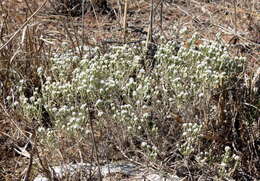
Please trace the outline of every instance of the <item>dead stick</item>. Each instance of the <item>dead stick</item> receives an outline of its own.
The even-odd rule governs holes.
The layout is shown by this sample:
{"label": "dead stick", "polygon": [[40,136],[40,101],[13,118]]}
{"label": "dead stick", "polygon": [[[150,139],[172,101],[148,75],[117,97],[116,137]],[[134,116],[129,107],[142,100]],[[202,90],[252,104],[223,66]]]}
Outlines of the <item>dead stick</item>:
{"label": "dead stick", "polygon": [[126,43],[126,36],[127,22],[127,14],[128,4],[128,0],[125,0],[124,13],[123,28],[123,38],[124,38],[123,42]]}
{"label": "dead stick", "polygon": [[154,4],[154,0],[152,0],[151,9],[150,13],[149,26],[147,37],[146,44],[146,49],[148,49],[148,46],[149,44],[152,40],[153,26],[153,12]]}

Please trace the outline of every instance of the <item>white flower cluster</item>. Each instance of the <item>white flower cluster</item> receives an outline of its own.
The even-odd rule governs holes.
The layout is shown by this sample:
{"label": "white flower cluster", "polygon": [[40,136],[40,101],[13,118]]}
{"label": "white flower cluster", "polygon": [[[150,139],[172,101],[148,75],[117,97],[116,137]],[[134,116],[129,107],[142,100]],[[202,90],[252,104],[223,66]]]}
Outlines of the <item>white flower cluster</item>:
{"label": "white flower cluster", "polygon": [[[26,81],[22,79],[23,80],[20,80],[17,86],[18,92],[20,93],[19,100],[16,101],[12,104],[15,109],[20,108],[24,115],[25,116],[26,116],[31,120],[34,118],[41,118],[41,114],[42,98],[40,94],[39,96],[38,88],[34,88],[32,96],[28,98],[23,94],[24,88],[26,84]],[[7,98],[8,101],[9,97],[9,95]]]}
{"label": "white flower cluster", "polygon": [[[238,57],[232,59],[229,55],[226,47],[225,46],[213,41],[205,41],[197,46],[196,42],[198,41],[198,36],[195,34],[189,41],[189,45],[180,44],[179,46],[177,42],[171,41],[161,45],[156,55],[156,57],[160,66],[157,66],[157,71],[161,73],[165,80],[164,81],[168,84],[167,87],[168,91],[172,91],[175,92],[175,96],[173,98],[180,103],[187,100],[191,101],[199,98],[199,99],[203,98],[206,93],[218,85],[234,73],[240,71],[243,67],[244,58]],[[176,47],[180,47],[177,52]]]}
{"label": "white flower cluster", "polygon": [[151,145],[146,142],[142,142],[141,145],[141,147],[147,151],[150,158],[155,159],[158,155],[158,151],[159,151],[157,147],[155,145]]}
{"label": "white flower cluster", "polygon": [[[71,53],[60,55],[55,55],[52,59],[52,66],[51,71],[52,77],[47,77],[42,86],[42,94],[45,107],[52,116],[54,118],[56,126],[71,129],[80,129],[82,124],[88,120],[87,110],[91,107],[97,110],[97,116],[101,119],[109,114],[114,120],[127,122],[133,120],[137,121],[138,119],[134,112],[133,105],[136,101],[128,100],[131,96],[136,100],[141,100],[143,96],[147,96],[146,92],[150,89],[148,87],[137,83],[131,75],[137,70],[141,70],[139,74],[137,71],[138,79],[144,79],[143,71],[140,67],[139,62],[141,55],[136,54],[137,48],[124,46],[122,47],[113,47],[110,53],[100,56],[98,55],[99,49],[97,48],[93,49],[95,56],[90,60],[87,55],[81,60],[72,56]],[[43,74],[42,68],[39,68],[38,74]]]}
{"label": "white flower cluster", "polygon": [[220,166],[220,174],[222,174],[224,176],[229,175],[227,174],[233,171],[231,170],[235,170],[239,165],[241,160],[239,156],[235,154],[232,154],[232,151],[230,147],[228,146],[227,145],[224,149],[225,151],[223,155],[223,156]]}
{"label": "white flower cluster", "polygon": [[[51,70],[38,69],[38,74],[43,77],[41,94],[33,98],[36,99],[28,102],[37,102],[38,104],[29,104],[23,97],[23,102],[28,103],[22,105],[33,106],[29,109],[39,109],[39,105],[43,105],[50,115],[54,122],[55,126],[69,130],[82,129],[82,125],[86,125],[88,121],[88,109],[94,109],[97,113],[98,120],[106,119],[127,124],[128,130],[137,130],[144,121],[152,121],[149,109],[149,104],[157,105],[162,107],[175,104],[180,109],[198,99],[202,99],[207,91],[215,87],[222,81],[242,67],[244,61],[240,58],[234,59],[230,58],[225,47],[214,42],[204,43],[196,46],[197,36],[194,36],[189,42],[188,46],[183,43],[179,45],[175,42],[167,42],[159,45],[158,50],[155,56],[157,62],[153,72],[146,72],[140,63],[144,56],[142,48],[127,45],[111,47],[109,52],[102,55],[97,47],[89,50],[87,54],[80,58],[70,51],[62,54],[55,54],[51,60]],[[180,47],[178,51],[176,47]]]}
{"label": "white flower cluster", "polygon": [[202,127],[203,126],[196,123],[185,123],[181,126],[183,126],[183,133],[182,135],[184,139],[184,143],[181,145],[179,145],[181,151],[183,155],[188,155],[192,153],[195,149],[194,147],[197,142],[198,138],[199,133],[200,134]]}

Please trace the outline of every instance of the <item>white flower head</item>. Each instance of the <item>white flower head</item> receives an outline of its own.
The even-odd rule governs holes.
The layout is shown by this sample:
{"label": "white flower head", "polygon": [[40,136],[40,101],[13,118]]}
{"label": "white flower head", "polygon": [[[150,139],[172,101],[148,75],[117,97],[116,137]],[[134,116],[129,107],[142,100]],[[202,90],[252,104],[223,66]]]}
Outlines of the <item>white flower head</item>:
{"label": "white flower head", "polygon": [[232,149],[228,146],[225,147],[225,152],[228,152]]}

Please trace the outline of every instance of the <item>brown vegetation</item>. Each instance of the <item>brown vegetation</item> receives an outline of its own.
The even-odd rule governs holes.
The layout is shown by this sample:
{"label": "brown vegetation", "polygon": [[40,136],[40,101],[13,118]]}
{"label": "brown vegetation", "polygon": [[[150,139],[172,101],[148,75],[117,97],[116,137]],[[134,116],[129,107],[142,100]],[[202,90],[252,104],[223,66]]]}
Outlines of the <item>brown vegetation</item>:
{"label": "brown vegetation", "polygon": [[[157,160],[150,160],[139,150],[141,141],[138,137],[124,134],[126,128],[117,123],[111,122],[100,129],[96,124],[97,129],[92,136],[96,137],[96,143],[90,135],[81,139],[58,132],[60,143],[54,154],[49,145],[40,142],[36,131],[39,126],[52,127],[46,111],[42,120],[34,120],[19,112],[14,111],[6,97],[10,97],[14,101],[18,98],[19,92],[16,87],[21,79],[26,80],[27,87],[25,91],[27,97],[33,94],[32,90],[41,86],[40,78],[37,73],[37,68],[41,66],[47,69],[49,68],[49,60],[53,52],[63,52],[61,44],[67,42],[72,50],[81,45],[100,46],[105,53],[110,45],[122,45],[125,39],[127,44],[136,43],[146,40],[151,22],[149,18],[151,3],[144,0],[128,1],[127,26],[123,26],[124,1],[118,0],[86,1],[83,15],[81,1],[49,0],[41,8],[43,1],[35,0],[28,1],[12,0],[0,1],[0,160],[0,180],[20,180],[24,178],[30,180],[39,172],[48,174],[48,165],[71,162],[78,162],[83,159],[91,162],[99,158],[100,162],[113,161],[131,158],[137,162],[138,160],[154,168],[163,170],[191,180],[197,180],[200,174],[209,179],[217,175],[214,165],[199,165],[194,159],[194,154],[184,158],[179,152],[175,144],[180,143],[179,137],[181,129],[181,125],[185,122],[193,122],[192,117],[188,120],[180,115],[174,115],[167,117],[158,111],[163,110],[151,104],[148,111],[153,112],[154,119],[158,120],[159,136],[144,135],[154,139],[153,143],[162,146]],[[205,39],[215,39],[217,32],[222,32],[222,41],[229,44],[229,50],[234,56],[241,55],[247,57],[247,66],[243,75],[239,75],[221,88],[214,90],[210,101],[218,108],[218,114],[212,119],[208,117],[207,113],[197,113],[205,116],[205,121],[211,120],[208,124],[201,139],[201,151],[211,147],[211,154],[220,154],[226,145],[230,146],[234,152],[242,158],[241,167],[230,174],[234,180],[255,180],[260,179],[260,132],[260,108],[253,105],[259,105],[260,96],[259,79],[249,83],[250,87],[245,85],[245,77],[252,78],[260,67],[260,7],[257,1],[234,0],[214,1],[190,0],[162,1],[164,5],[160,5],[159,0],[155,0],[154,19],[152,30],[153,39],[155,44],[159,41],[157,36],[160,34],[168,40],[180,41],[172,38],[172,25],[180,29],[187,26],[187,40],[195,32]],[[31,167],[31,158],[38,160],[39,164]],[[95,156],[93,142],[98,146],[99,153]],[[21,154],[21,147],[26,147],[26,152]],[[252,127],[248,126],[248,120],[254,123]],[[82,56],[82,51],[74,52]],[[179,32],[174,32],[177,38]],[[29,152],[29,159],[25,155]],[[122,33],[125,27],[126,34]],[[255,93],[253,88],[258,89]]]}

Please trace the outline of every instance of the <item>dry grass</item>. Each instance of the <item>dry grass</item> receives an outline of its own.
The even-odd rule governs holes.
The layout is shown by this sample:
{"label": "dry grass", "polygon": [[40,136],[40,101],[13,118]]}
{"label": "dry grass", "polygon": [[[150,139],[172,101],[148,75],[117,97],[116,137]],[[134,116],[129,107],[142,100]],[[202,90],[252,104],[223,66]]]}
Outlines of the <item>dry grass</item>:
{"label": "dry grass", "polygon": [[[156,144],[166,143],[161,147],[162,153],[158,159],[152,161],[139,151],[140,140],[125,134],[125,126],[107,120],[107,124],[94,126],[93,134],[87,133],[76,135],[69,135],[62,132],[54,133],[60,139],[56,147],[40,142],[36,130],[42,124],[48,122],[48,118],[41,120],[34,120],[25,116],[20,112],[14,112],[6,99],[9,95],[15,101],[19,95],[16,85],[22,79],[27,80],[27,88],[25,92],[29,98],[32,94],[32,88],[41,86],[37,70],[39,66],[49,69],[48,61],[54,52],[62,52],[61,43],[67,42],[70,48],[75,50],[79,45],[100,46],[105,53],[109,45],[138,42],[146,39],[151,22],[149,18],[150,10],[150,2],[144,0],[128,1],[128,11],[126,25],[124,21],[124,2],[120,0],[114,0],[108,1],[109,10],[102,12],[101,6],[97,6],[83,16],[74,17],[61,15],[53,12],[53,8],[49,0],[43,7],[39,8],[44,2],[36,0],[27,1],[13,0],[0,1],[0,86],[1,90],[0,95],[0,180],[20,180],[24,178],[31,180],[38,172],[48,173],[47,165],[83,161],[97,163],[131,158],[170,172],[189,177],[190,180],[200,174],[213,178],[217,173],[212,164],[210,169],[207,165],[199,166],[194,164],[192,156],[183,159],[173,144],[178,142],[179,129],[184,122],[182,118],[174,115],[174,118],[165,119],[161,127],[160,137],[150,135]],[[253,76],[256,68],[260,66],[260,5],[257,1],[249,0],[227,0],[209,1],[181,0],[164,2],[161,13],[158,1],[155,0],[154,20],[152,30],[155,43],[159,40],[156,36],[159,34],[172,41],[172,33],[178,34],[180,32],[172,32],[172,26],[176,26],[179,30],[186,26],[188,31],[186,38],[191,37],[194,32],[199,32],[199,36],[206,39],[214,39],[218,32],[222,32],[222,41],[228,43],[233,55],[242,55],[247,57],[247,68],[245,73],[249,78]],[[259,132],[260,126],[259,108],[254,107],[260,99],[259,95],[252,95],[249,89],[243,85],[243,76],[239,76],[219,90],[216,90],[211,102],[217,105],[219,114],[217,115],[214,123],[209,123],[201,140],[201,150],[211,147],[212,154],[219,154],[226,145],[231,145],[242,158],[242,164],[240,169],[232,175],[237,181],[241,178],[256,179],[260,178],[259,154],[260,148]],[[17,153],[13,150],[28,144],[27,150],[38,163],[30,167],[30,159]],[[245,122],[251,115],[251,120],[258,119],[253,127],[248,127]],[[185,164],[187,160],[190,164],[190,169]],[[96,142],[98,149],[92,145]],[[79,51],[79,57],[84,53]],[[222,139],[227,136],[231,139]]]}

